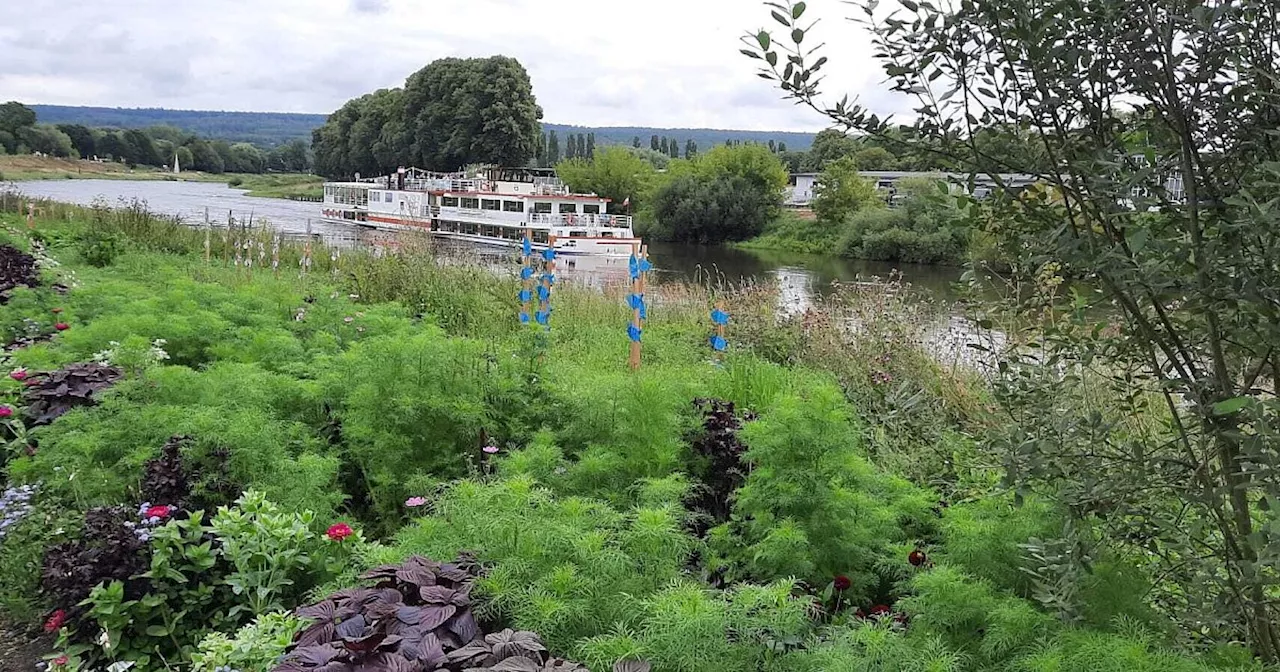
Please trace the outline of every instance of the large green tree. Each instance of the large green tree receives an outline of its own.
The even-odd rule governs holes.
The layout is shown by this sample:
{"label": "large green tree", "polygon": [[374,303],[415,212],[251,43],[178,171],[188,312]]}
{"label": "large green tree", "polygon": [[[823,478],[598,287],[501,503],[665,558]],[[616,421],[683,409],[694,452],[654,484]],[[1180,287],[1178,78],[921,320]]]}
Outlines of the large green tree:
{"label": "large green tree", "polygon": [[502,56],[488,58],[462,59],[450,58],[436,61],[409,77],[404,88],[404,116],[412,137],[408,158],[423,167],[434,170],[455,170],[467,164],[488,163],[512,166],[525,165],[533,155],[543,111],[536,101],[528,73],[517,60]]}
{"label": "large green tree", "polygon": [[56,127],[68,136],[76,152],[83,158],[91,158],[95,152],[95,147],[93,134],[91,130],[83,125],[75,124],[60,124]]}
{"label": "large green tree", "polygon": [[[1280,19],[1273,0],[1155,0],[1137,5],[1127,0],[965,0],[942,11],[930,3],[901,0],[907,15],[890,16],[869,0],[858,3],[894,90],[917,97],[918,124],[908,132],[887,127],[878,115],[855,103],[823,104],[818,87],[826,60],[804,45],[803,2],[786,2],[773,16],[785,26],[779,43],[766,30],[749,36],[749,53],[786,92],[847,128],[885,141],[902,142],[956,170],[997,183],[993,198],[968,208],[1012,268],[1004,277],[1017,290],[1003,306],[1017,313],[994,378],[996,396],[1011,421],[992,434],[986,448],[1002,458],[1010,486],[1055,497],[1073,521],[1059,539],[1036,541],[1033,552],[1036,597],[1067,620],[1079,615],[1074,598],[1091,569],[1090,549],[1109,549],[1151,573],[1151,605],[1180,626],[1170,630],[1197,644],[1243,640],[1268,664],[1280,661],[1280,428],[1280,271],[1275,262],[1280,243],[1280,57]],[[1030,152],[983,140],[984,129],[1015,129]],[[1040,185],[1015,197],[1000,176],[1012,172],[1035,175]]]}
{"label": "large green tree", "polygon": [[557,176],[576,192],[598,194],[611,199],[610,209],[623,213],[622,203],[629,198],[634,208],[640,208],[648,199],[656,177],[656,172],[652,165],[629,149],[621,146],[609,146],[597,151],[592,159],[575,159],[563,161],[556,165]]}
{"label": "large green tree", "polygon": [[32,126],[36,123],[36,114],[32,109],[17,101],[10,101],[0,105],[0,131],[6,131],[16,136],[21,129]]}

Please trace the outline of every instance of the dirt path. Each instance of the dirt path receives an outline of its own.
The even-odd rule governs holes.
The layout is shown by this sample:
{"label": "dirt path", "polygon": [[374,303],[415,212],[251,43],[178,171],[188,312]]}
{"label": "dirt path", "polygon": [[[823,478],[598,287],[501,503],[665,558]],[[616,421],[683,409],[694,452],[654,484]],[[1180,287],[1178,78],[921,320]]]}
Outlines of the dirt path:
{"label": "dirt path", "polygon": [[12,629],[4,624],[0,624],[0,672],[34,672],[38,669],[36,664],[42,660],[42,656],[49,652],[53,644],[54,638],[48,635],[35,636]]}

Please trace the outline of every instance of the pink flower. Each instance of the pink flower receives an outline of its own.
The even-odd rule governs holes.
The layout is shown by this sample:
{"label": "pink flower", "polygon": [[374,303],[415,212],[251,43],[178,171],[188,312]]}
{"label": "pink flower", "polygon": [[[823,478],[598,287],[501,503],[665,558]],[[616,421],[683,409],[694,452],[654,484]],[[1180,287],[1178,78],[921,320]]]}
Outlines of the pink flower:
{"label": "pink flower", "polygon": [[409,498],[405,502],[406,507],[414,508],[424,506],[427,502],[426,498],[419,496]]}
{"label": "pink flower", "polygon": [[491,445],[487,445],[482,448],[482,450],[484,453],[492,455],[492,454],[496,454],[501,450],[497,446]]}
{"label": "pink flower", "polygon": [[59,322],[54,325],[54,328],[58,331],[64,331],[70,329],[70,325],[64,322]]}
{"label": "pink flower", "polygon": [[351,527],[345,523],[335,523],[327,529],[326,534],[331,540],[340,542],[355,533]]}
{"label": "pink flower", "polygon": [[16,381],[24,381],[28,376],[28,372],[24,369],[14,369],[10,374],[11,378]]}
{"label": "pink flower", "polygon": [[0,418],[10,418],[13,414],[13,410],[10,406],[4,405],[0,407]]}
{"label": "pink flower", "polygon": [[66,620],[66,613],[63,609],[58,609],[51,614],[44,625],[44,632],[55,632],[62,628]]}
{"label": "pink flower", "polygon": [[69,663],[69,658],[65,654],[59,656],[53,660],[54,665],[64,666]]}
{"label": "pink flower", "polygon": [[166,505],[156,505],[148,508],[145,513],[145,518],[167,518],[173,511],[174,507]]}

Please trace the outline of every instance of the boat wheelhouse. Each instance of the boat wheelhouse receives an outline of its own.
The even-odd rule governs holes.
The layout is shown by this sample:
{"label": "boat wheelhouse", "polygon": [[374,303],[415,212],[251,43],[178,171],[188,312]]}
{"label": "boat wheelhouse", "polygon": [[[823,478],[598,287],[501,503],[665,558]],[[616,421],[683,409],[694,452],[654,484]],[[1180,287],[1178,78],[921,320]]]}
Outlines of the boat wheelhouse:
{"label": "boat wheelhouse", "polygon": [[324,183],[323,220],[392,230],[425,231],[439,237],[505,247],[520,247],[527,233],[538,250],[554,244],[555,251],[567,255],[627,256],[641,241],[633,235],[631,216],[608,213],[609,199],[593,194],[574,194],[548,170],[527,168],[486,168],[474,173],[440,174],[409,167],[387,176],[352,181]]}

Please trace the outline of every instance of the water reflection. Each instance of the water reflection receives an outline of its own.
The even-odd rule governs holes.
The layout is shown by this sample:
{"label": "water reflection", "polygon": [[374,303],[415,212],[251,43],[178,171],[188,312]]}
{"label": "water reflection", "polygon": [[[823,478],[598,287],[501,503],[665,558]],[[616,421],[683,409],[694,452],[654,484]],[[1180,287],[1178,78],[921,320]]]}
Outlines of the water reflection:
{"label": "water reflection", "polygon": [[[721,286],[757,281],[776,282],[781,291],[780,306],[787,314],[798,314],[812,307],[837,284],[865,282],[877,278],[897,277],[921,292],[921,298],[937,308],[919,336],[943,364],[974,365],[983,359],[982,350],[997,348],[1004,343],[1001,335],[981,332],[955,310],[953,285],[961,276],[958,268],[854,260],[782,252],[745,250],[731,247],[651,243],[648,251],[655,268],[650,281],[659,284],[672,281]],[[111,205],[138,199],[157,212],[178,216],[192,224],[203,224],[206,215],[220,224],[230,217],[272,227],[287,236],[302,236],[309,230],[333,246],[394,248],[406,241],[398,234],[346,225],[324,223],[318,218],[319,204],[245,196],[246,192],[218,183],[174,181],[82,180],[25,181],[16,184],[24,194],[90,206],[99,198]],[[626,258],[564,257],[558,273],[567,281],[600,287],[628,282]],[[517,267],[511,251],[468,249],[470,254],[489,262],[497,270]]]}

